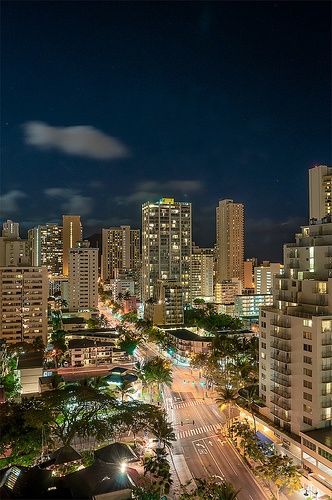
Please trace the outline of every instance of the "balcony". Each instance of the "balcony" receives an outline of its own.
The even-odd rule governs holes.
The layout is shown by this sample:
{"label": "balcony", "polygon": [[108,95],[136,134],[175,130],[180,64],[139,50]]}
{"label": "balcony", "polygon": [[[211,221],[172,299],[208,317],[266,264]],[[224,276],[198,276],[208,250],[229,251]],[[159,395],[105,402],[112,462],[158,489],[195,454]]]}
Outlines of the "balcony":
{"label": "balcony", "polygon": [[273,396],[272,400],[271,398],[271,403],[275,404],[277,406],[282,409],[287,411],[291,410],[291,406],[290,402],[288,402],[282,399],[282,397],[278,396]]}
{"label": "balcony", "polygon": [[278,418],[286,422],[290,422],[291,420],[290,416],[284,411],[277,409],[279,408],[274,407],[271,409],[271,413]]}
{"label": "balcony", "polygon": [[322,375],[322,383],[331,383],[332,381],[332,369],[330,372],[324,373]]}
{"label": "balcony", "polygon": [[332,398],[330,397],[328,397],[321,402],[321,407],[324,408],[328,408],[332,407]]}
{"label": "balcony", "polygon": [[270,388],[271,392],[272,392],[277,395],[281,397],[286,399],[290,399],[291,398],[291,394],[290,391],[284,389],[275,385]]}
{"label": "balcony", "polygon": [[324,336],[326,337],[325,339],[323,334],[322,342],[322,346],[328,346],[332,345],[332,336]]}
{"label": "balcony", "polygon": [[271,343],[271,347],[278,350],[285,352],[291,352],[291,347],[288,343],[277,341],[279,340],[276,340]]}
{"label": "balcony", "polygon": [[291,335],[289,330],[281,328],[282,327],[273,327],[275,328],[271,329],[271,337],[284,340],[291,340]]}
{"label": "balcony", "polygon": [[271,358],[277,361],[279,361],[286,364],[291,363],[291,356],[288,352],[288,354],[286,354],[282,351],[274,349],[271,354]]}
{"label": "balcony", "polygon": [[322,349],[322,358],[329,358],[331,357],[332,359],[332,350],[330,349]]}
{"label": "balcony", "polygon": [[279,364],[272,364],[271,366],[271,370],[276,372],[287,376],[291,375],[291,369],[287,367],[283,367],[278,365]]}
{"label": "balcony", "polygon": [[280,375],[274,373],[271,377],[270,379],[272,383],[275,383],[284,387],[291,387],[291,383],[289,379],[287,377],[283,377]]}
{"label": "balcony", "polygon": [[292,327],[291,326],[289,322],[283,318],[275,318],[271,320],[271,325],[284,328],[284,329],[288,329]]}

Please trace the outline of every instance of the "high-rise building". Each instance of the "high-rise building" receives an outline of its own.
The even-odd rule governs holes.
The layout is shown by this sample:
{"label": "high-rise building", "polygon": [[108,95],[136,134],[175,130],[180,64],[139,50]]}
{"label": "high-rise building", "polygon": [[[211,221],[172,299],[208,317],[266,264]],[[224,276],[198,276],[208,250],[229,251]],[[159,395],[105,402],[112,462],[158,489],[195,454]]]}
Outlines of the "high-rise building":
{"label": "high-rise building", "polygon": [[3,224],[2,236],[0,238],[0,266],[18,266],[22,265],[29,266],[31,263],[28,240],[21,240],[19,236],[19,224],[7,219]]}
{"label": "high-rise building", "polygon": [[207,302],[212,302],[213,298],[214,256],[214,250],[211,248],[200,248],[199,246],[193,245],[191,259],[191,298],[193,302],[195,298],[202,298]]}
{"label": "high-rise building", "polygon": [[28,231],[28,237],[31,255],[31,261],[33,266],[46,266],[46,267],[50,275],[62,275],[63,256],[62,227],[57,224],[50,224],[40,225]]}
{"label": "high-rise building", "polygon": [[251,259],[246,259],[243,264],[244,271],[243,286],[244,289],[249,289],[254,288],[254,270],[255,264],[257,267],[257,259],[255,258],[249,258]]}
{"label": "high-rise building", "polygon": [[319,165],[314,167],[309,170],[309,219],[315,219],[319,220],[328,215],[332,215],[332,166]]}
{"label": "high-rise building", "polygon": [[235,296],[242,294],[242,282],[238,278],[234,278],[230,280],[224,280],[220,283],[216,283],[215,288],[215,302],[218,304],[233,304],[235,300]]}
{"label": "high-rise building", "polygon": [[76,248],[71,248],[69,251],[69,307],[70,311],[76,311],[83,308],[96,308],[98,304],[98,248],[90,248],[88,241],[76,242]]}
{"label": "high-rise building", "polygon": [[172,198],[163,198],[159,201],[154,203],[148,202],[142,205],[142,297],[145,302],[155,296],[154,290],[158,280],[175,280],[182,286],[185,304],[190,302],[190,276],[192,241],[192,226],[191,203],[185,202],[177,202]]}
{"label": "high-rise building", "polygon": [[3,223],[2,236],[3,237],[9,239],[19,239],[19,223],[14,222],[8,219],[7,221]]}
{"label": "high-rise building", "polygon": [[3,339],[10,343],[22,342],[24,341],[31,342],[40,335],[46,344],[48,324],[47,313],[48,285],[47,269],[42,267],[0,267],[0,339]]}
{"label": "high-rise building", "polygon": [[239,278],[243,283],[244,240],[244,205],[240,203],[236,203],[229,199],[221,200],[216,210],[216,223],[217,245],[217,282],[234,278]]}
{"label": "high-rise building", "polygon": [[82,228],[80,219],[80,215],[63,215],[63,275],[68,276],[69,264],[69,250],[75,247],[76,243],[77,242],[82,240]]}
{"label": "high-rise building", "polygon": [[263,261],[261,265],[254,268],[254,276],[255,294],[271,294],[273,285],[274,276],[281,273],[283,266],[279,263],[271,263],[267,261]]}
{"label": "high-rise building", "polygon": [[145,304],[145,318],[150,320],[155,325],[173,326],[178,325],[182,325],[184,321],[184,306],[182,285],[175,280],[169,279],[165,279],[161,280],[158,280],[155,286],[155,300]]}
{"label": "high-rise building", "polygon": [[269,307],[262,307],[260,317],[260,367],[259,371],[260,395],[267,407],[265,413],[274,425],[285,431],[287,435],[294,434],[301,440],[301,445],[294,440],[294,447],[300,449],[297,453],[306,469],[313,473],[318,484],[322,480],[322,489],[329,485],[332,493],[332,460],[331,446],[332,422],[332,224],[322,211],[323,220],[311,219],[311,224],[301,228],[301,232],[295,235],[295,243],[284,245],[284,273],[275,276],[273,287],[273,305]]}
{"label": "high-rise building", "polygon": [[140,263],[140,229],[132,229],[128,226],[113,227],[108,229],[102,229],[102,247],[101,270],[101,276],[104,283],[116,278],[120,274],[122,274],[127,271],[138,271]]}

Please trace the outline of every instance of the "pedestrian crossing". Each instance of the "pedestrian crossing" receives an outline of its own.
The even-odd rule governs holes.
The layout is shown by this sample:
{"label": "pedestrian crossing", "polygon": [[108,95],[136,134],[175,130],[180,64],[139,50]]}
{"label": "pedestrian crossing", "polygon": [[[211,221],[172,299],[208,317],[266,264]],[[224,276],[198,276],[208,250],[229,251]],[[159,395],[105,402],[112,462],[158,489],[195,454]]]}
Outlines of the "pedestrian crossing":
{"label": "pedestrian crossing", "polygon": [[196,406],[205,403],[205,401],[201,399],[192,399],[192,400],[181,402],[174,402],[173,405],[174,408],[177,409],[193,406]]}
{"label": "pedestrian crossing", "polygon": [[212,433],[210,432],[216,433],[220,430],[220,426],[211,424],[206,426],[196,427],[191,429],[181,430],[177,430],[176,433],[176,438],[178,439],[182,439],[190,437],[194,437],[201,434],[206,433]]}

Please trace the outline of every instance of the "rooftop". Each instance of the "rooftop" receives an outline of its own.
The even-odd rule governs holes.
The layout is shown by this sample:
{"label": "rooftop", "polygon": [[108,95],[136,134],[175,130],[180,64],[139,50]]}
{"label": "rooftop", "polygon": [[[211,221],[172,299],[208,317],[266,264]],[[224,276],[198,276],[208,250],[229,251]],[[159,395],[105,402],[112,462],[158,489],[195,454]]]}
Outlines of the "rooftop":
{"label": "rooftop", "polygon": [[302,435],[304,435],[314,440],[331,449],[332,449],[332,428],[326,428],[322,429],[317,429],[305,432],[302,432]]}
{"label": "rooftop", "polygon": [[81,338],[83,339],[75,339],[69,340],[68,345],[68,349],[83,348],[98,347],[113,346],[114,344],[113,340],[108,340],[98,341],[90,339],[85,339]]}
{"label": "rooftop", "polygon": [[30,352],[20,355],[18,363],[18,369],[25,369],[42,368],[43,366],[43,354],[40,350],[36,352]]}
{"label": "rooftop", "polygon": [[186,329],[182,328],[178,329],[164,329],[166,330],[164,331],[180,340],[196,341],[203,342],[212,342],[213,338],[212,336],[201,336]]}

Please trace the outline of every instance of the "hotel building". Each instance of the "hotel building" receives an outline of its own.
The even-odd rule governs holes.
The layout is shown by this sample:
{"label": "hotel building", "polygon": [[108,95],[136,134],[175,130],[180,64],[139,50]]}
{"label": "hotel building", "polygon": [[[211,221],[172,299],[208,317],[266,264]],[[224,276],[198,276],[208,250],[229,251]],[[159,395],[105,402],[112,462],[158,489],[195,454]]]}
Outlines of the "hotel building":
{"label": "hotel building", "polygon": [[142,297],[144,302],[155,297],[155,290],[158,280],[174,280],[181,285],[184,296],[184,303],[190,303],[191,275],[192,231],[192,218],[191,203],[183,202],[177,202],[172,198],[163,198],[159,201],[154,203],[150,202],[143,204],[142,210]]}
{"label": "hotel building", "polygon": [[77,311],[83,308],[96,308],[98,304],[98,249],[89,247],[89,241],[84,241],[80,242],[77,242],[77,247],[69,250],[69,311]]}
{"label": "hotel building", "polygon": [[236,203],[229,199],[221,200],[216,210],[216,224],[217,246],[217,282],[219,283],[224,280],[229,280],[233,278],[239,278],[243,283],[244,275],[244,268],[243,270],[244,260],[244,205],[240,203]]}
{"label": "hotel building", "polygon": [[63,233],[62,237],[63,245],[63,275],[68,277],[69,269],[69,253],[70,249],[75,247],[76,243],[77,242],[82,240],[82,227],[79,215],[63,215]]}
{"label": "hotel building", "polygon": [[29,230],[28,233],[28,238],[31,255],[31,261],[33,266],[45,266],[47,269],[49,274],[57,276],[62,274],[63,257],[62,238],[62,227],[57,224],[45,224]]}
{"label": "hotel building", "polygon": [[48,326],[47,313],[48,286],[47,269],[38,267],[0,267],[0,338],[9,343],[25,342],[32,342],[36,337],[41,336],[45,344],[47,340],[47,330]]}

